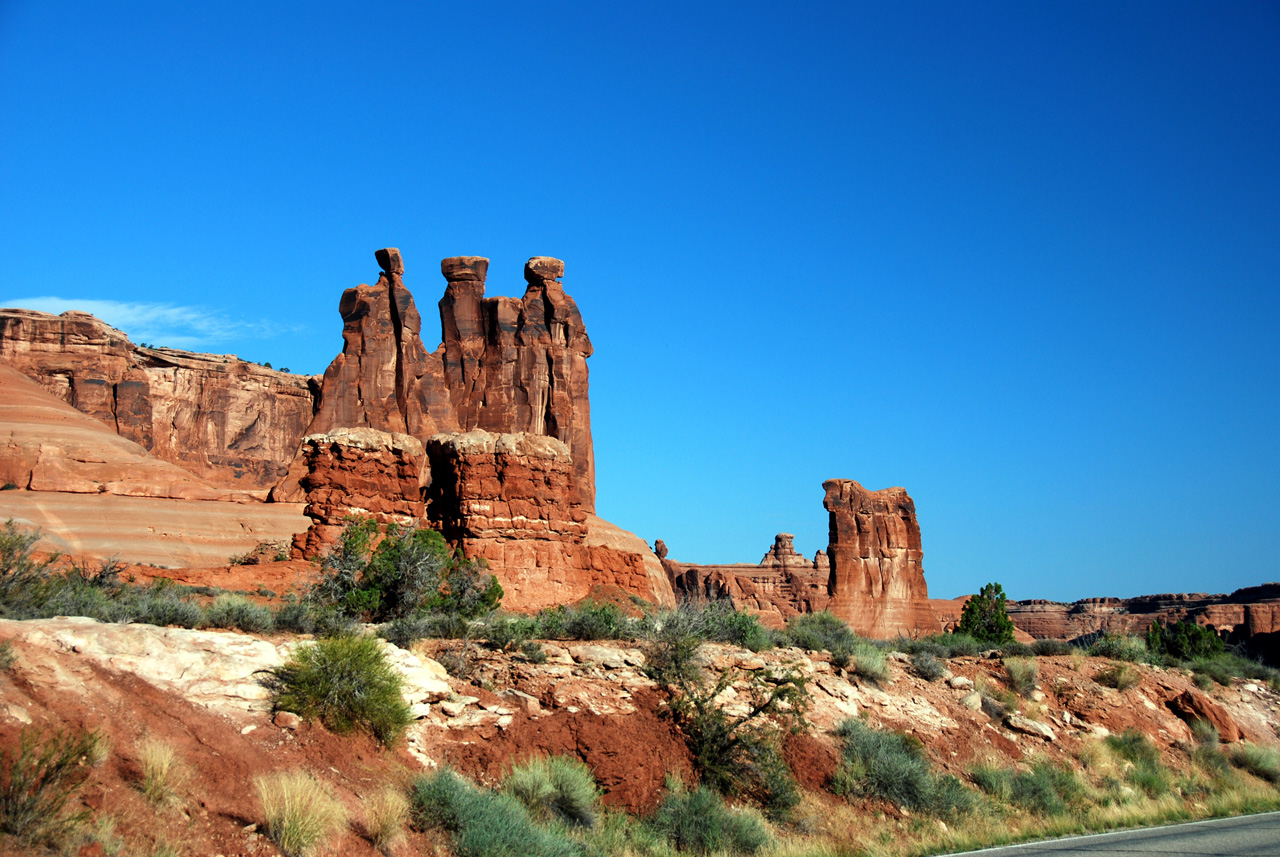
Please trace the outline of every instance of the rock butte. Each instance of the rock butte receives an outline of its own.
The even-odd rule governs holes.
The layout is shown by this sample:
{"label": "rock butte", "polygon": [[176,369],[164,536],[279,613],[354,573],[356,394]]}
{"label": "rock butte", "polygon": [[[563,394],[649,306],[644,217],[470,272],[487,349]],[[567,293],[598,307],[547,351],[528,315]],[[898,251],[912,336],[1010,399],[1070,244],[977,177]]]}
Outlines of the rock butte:
{"label": "rock butte", "polygon": [[[321,376],[300,376],[224,356],[134,345],[124,333],[85,313],[0,309],[0,483],[26,490],[0,493],[0,513],[44,526],[55,544],[106,553],[114,543],[139,555],[181,564],[205,560],[224,543],[241,552],[259,537],[274,540],[293,534],[294,556],[312,556],[333,544],[346,516],[367,513],[383,523],[420,521],[439,529],[468,555],[486,559],[507,590],[504,606],[521,611],[574,602],[599,587],[616,587],[662,605],[681,597],[727,598],[776,627],[798,613],[828,609],[866,636],[920,635],[954,625],[964,601],[929,600],[923,572],[921,536],[913,502],[902,487],[870,492],[850,479],[823,483],[830,536],[828,548],[809,560],[796,552],[791,534],[780,533],[760,564],[690,565],[671,560],[661,540],[652,552],[640,538],[596,517],[587,360],[593,349],[577,305],[562,287],[563,261],[538,255],[525,264],[523,297],[485,297],[489,259],[462,255],[442,260],[441,343],[429,352],[398,248],[376,250],[379,278],[341,294],[344,348]],[[1280,639],[1280,583],[1220,596],[1188,595],[1089,600],[1067,605],[1041,601],[1011,602],[1011,616],[1020,631],[1035,637],[1070,637],[1101,630],[1139,632],[1154,620],[1190,619],[1247,637]],[[148,516],[169,521],[151,539],[137,534]],[[241,512],[214,514],[209,500],[237,500]],[[237,531],[221,540],[208,529],[220,526]]]}

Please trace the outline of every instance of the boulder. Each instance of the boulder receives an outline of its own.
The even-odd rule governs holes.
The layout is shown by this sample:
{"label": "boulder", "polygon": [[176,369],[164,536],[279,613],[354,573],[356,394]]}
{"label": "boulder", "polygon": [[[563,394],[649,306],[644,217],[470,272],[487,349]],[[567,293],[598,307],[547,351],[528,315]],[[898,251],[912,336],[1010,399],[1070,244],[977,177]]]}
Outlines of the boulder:
{"label": "boulder", "polygon": [[1242,736],[1240,729],[1231,716],[1218,704],[1203,694],[1188,690],[1166,701],[1166,705],[1172,713],[1190,725],[1198,720],[1210,723],[1217,731],[1221,740],[1226,743],[1238,742]]}

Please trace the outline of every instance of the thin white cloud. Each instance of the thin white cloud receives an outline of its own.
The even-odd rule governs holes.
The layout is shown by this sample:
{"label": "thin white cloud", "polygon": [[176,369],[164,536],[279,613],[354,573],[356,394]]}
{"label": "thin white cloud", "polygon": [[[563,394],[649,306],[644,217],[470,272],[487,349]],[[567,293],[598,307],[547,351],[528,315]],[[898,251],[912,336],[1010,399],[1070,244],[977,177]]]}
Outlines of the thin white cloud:
{"label": "thin white cloud", "polygon": [[202,307],[87,299],[68,299],[52,296],[26,298],[0,299],[0,307],[22,308],[58,314],[70,310],[87,312],[126,333],[133,342],[182,348],[192,348],[228,345],[230,341],[247,337],[268,337],[296,329],[288,326],[259,321],[231,320],[220,314]]}

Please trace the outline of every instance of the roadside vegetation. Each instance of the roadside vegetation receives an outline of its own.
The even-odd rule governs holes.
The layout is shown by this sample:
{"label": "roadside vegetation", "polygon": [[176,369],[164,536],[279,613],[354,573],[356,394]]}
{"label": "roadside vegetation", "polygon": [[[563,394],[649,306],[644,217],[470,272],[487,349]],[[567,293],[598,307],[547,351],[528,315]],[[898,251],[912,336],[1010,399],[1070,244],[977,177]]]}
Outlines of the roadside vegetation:
{"label": "roadside vegetation", "polygon": [[[91,566],[35,557],[37,535],[8,522],[0,531],[0,616],[10,619],[79,614],[106,621],[313,635],[281,666],[262,675],[276,707],[322,723],[333,732],[363,731],[387,747],[398,744],[411,718],[383,640],[402,646],[433,638],[437,657],[455,677],[466,677],[484,649],[537,664],[546,641],[626,640],[644,652],[646,673],[664,697],[664,710],[688,746],[694,775],[688,782],[669,777],[660,805],[642,818],[610,810],[589,767],[571,757],[535,758],[514,766],[496,782],[479,784],[444,766],[410,781],[372,783],[348,809],[322,782],[299,770],[258,777],[253,821],[287,855],[330,852],[343,835],[360,835],[383,853],[410,853],[405,841],[440,841],[456,857],[753,854],[793,857],[842,854],[924,855],[1050,836],[1280,807],[1280,756],[1274,748],[1240,742],[1224,748],[1212,726],[1197,722],[1191,743],[1159,748],[1136,730],[1084,741],[1075,757],[984,758],[964,767],[912,736],[877,725],[866,710],[836,727],[838,761],[825,795],[801,790],[786,758],[788,735],[806,728],[811,678],[796,665],[801,651],[877,695],[895,681],[949,681],[956,657],[988,663],[972,690],[984,711],[997,721],[1017,712],[1034,719],[1043,701],[1040,658],[1086,658],[1084,648],[1062,641],[1014,642],[1001,585],[990,583],[967,604],[957,632],[885,642],[863,639],[830,612],[797,615],[779,630],[721,600],[661,610],[642,603],[582,603],[519,616],[501,611],[502,589],[483,564],[456,555],[436,532],[352,520],[334,550],[320,559],[311,585],[272,610],[247,593],[125,580],[114,561]],[[0,844],[72,852],[86,842],[104,843],[104,853],[126,853],[107,822],[82,808],[77,794],[102,754],[98,735],[27,728],[16,746],[0,752]],[[1191,623],[1152,626],[1145,636],[1101,636],[1087,652],[1108,662],[1092,669],[1095,682],[1126,693],[1141,684],[1146,664],[1192,670],[1203,685],[1229,684],[1236,676],[1277,684],[1278,672],[1226,650],[1219,636]],[[157,815],[192,796],[172,747],[150,741],[138,747],[138,791]],[[0,681],[22,673],[21,659],[0,642]],[[771,657],[721,657],[713,642]]]}

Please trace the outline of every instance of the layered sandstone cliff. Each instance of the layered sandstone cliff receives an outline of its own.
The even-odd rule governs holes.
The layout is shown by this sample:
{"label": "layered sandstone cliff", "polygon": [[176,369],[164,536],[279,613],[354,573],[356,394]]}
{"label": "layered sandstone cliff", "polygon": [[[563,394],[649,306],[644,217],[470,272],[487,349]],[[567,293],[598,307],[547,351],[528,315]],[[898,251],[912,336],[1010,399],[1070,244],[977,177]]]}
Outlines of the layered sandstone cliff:
{"label": "layered sandstone cliff", "polygon": [[670,585],[655,556],[637,539],[606,525],[598,535],[591,532],[594,519],[573,502],[572,488],[575,472],[567,445],[554,438],[527,433],[494,434],[480,429],[432,436],[425,446],[431,472],[426,492],[428,522],[469,557],[486,560],[504,588],[504,608],[528,611],[579,601],[598,586],[615,586],[651,602],[669,605],[675,603]]}
{"label": "layered sandstone cliff", "polygon": [[[484,297],[488,260],[482,257],[450,257],[440,263],[447,285],[439,305],[443,342],[434,352],[427,352],[421,336],[421,317],[403,280],[404,266],[399,250],[388,247],[375,253],[382,272],[377,283],[346,290],[338,307],[344,323],[344,350],[326,370],[316,413],[305,433],[318,435],[342,427],[365,427],[412,436],[424,441],[436,433],[479,429],[499,433],[525,433],[556,438],[565,444],[571,456],[570,501],[586,513],[594,511],[594,457],[591,438],[586,359],[593,350],[575,302],[562,288],[563,261],[535,256],[525,266],[526,291],[523,298]],[[295,493],[291,485],[282,484],[282,496]]]}
{"label": "layered sandstone cliff", "polygon": [[826,494],[823,504],[829,513],[830,600],[826,608],[849,624],[857,634],[879,638],[937,632],[940,628],[929,602],[922,566],[922,541],[913,501],[902,487],[869,492],[854,480],[833,479],[822,483]]}
{"label": "layered sandstone cliff", "polygon": [[180,466],[198,478],[220,486],[248,490],[267,489],[282,477],[312,416],[314,392],[309,378],[273,370],[229,356],[136,346],[122,332],[83,312],[68,312],[58,315],[22,309],[1,309],[0,314],[0,361],[38,382],[47,391],[162,460]]}
{"label": "layered sandstone cliff", "polygon": [[811,561],[794,549],[794,534],[780,533],[759,564],[696,565],[679,563],[666,558],[666,547],[660,540],[655,547],[676,592],[683,598],[714,600],[728,599],[736,608],[754,613],[769,627],[780,628],[794,615],[824,610],[829,600],[828,581],[830,571],[825,552],[819,550]]}

